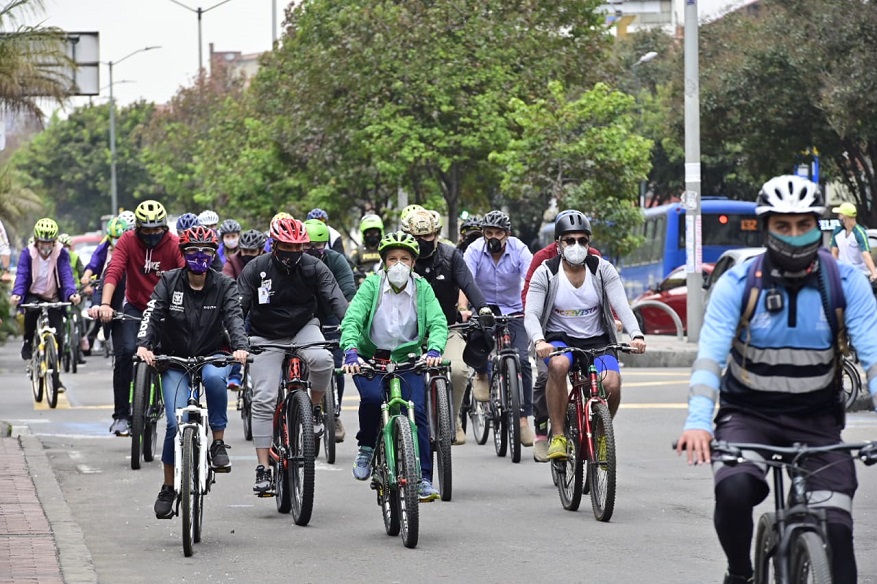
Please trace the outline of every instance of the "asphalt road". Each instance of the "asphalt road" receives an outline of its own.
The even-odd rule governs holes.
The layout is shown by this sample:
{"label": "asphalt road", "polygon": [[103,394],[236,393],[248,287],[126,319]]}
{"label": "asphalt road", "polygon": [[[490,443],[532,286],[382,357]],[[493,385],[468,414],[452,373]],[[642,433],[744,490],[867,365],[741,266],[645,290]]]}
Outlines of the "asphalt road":
{"label": "asphalt road", "polygon": [[[158,462],[133,472],[128,464],[129,440],[108,435],[112,407],[109,360],[92,357],[79,374],[64,376],[68,390],[55,411],[34,404],[15,341],[0,348],[0,419],[28,428],[41,441],[74,518],[80,526],[101,582],[337,582],[341,581],[434,582],[619,582],[686,583],[721,582],[725,561],[712,527],[712,475],[707,467],[690,468],[669,450],[686,416],[687,371],[683,369],[626,369],[623,404],[615,423],[619,457],[617,508],[610,524],[596,522],[586,499],[577,513],[562,508],[547,465],[535,463],[527,448],[519,465],[495,455],[491,441],[478,447],[470,436],[467,444],[454,447],[454,501],[421,504],[421,536],[417,549],[405,550],[400,539],[386,536],[373,493],[364,482],[353,480],[350,470],[355,452],[356,400],[352,386],[344,402],[343,417],[349,436],[339,447],[337,464],[330,466],[318,458],[315,507],[309,527],[294,526],[290,515],[277,514],[273,499],[259,499],[251,494],[256,455],[250,443],[244,441],[238,412],[229,411],[228,440],[234,472],[219,477],[206,501],[203,539],[192,558],[183,558],[179,519],[156,521],[151,509],[162,479]],[[860,582],[877,581],[877,470],[860,466],[855,512]],[[877,416],[870,413],[851,414],[846,435],[847,440],[876,438]]]}

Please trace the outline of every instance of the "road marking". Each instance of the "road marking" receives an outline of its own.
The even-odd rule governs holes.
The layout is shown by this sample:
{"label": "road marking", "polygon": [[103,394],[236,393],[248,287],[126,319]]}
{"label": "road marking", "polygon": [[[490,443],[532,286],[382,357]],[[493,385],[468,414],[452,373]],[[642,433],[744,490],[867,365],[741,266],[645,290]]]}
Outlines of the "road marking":
{"label": "road marking", "polygon": [[43,418],[38,419],[11,419],[6,421],[11,422],[15,422],[28,425],[33,424],[50,423],[50,420]]}
{"label": "road marking", "polygon": [[51,433],[47,432],[45,433],[34,433],[35,436],[39,436],[56,438],[75,439],[98,439],[102,440],[107,439],[117,439],[118,437],[111,435],[107,435],[79,434]]}
{"label": "road marking", "polygon": [[622,382],[622,388],[641,387],[666,386],[669,385],[679,385],[683,383],[687,383],[687,378],[686,380],[670,381],[653,381],[631,382]]}
{"label": "road marking", "polygon": [[[65,393],[59,393],[56,406],[54,409],[71,409],[71,406],[67,398]],[[43,400],[40,403],[34,402],[34,410],[49,410],[51,409],[48,404],[48,400],[44,392]]]}
{"label": "road marking", "polygon": [[80,464],[75,466],[79,472],[83,474],[98,474],[102,472],[101,470],[84,464]]}
{"label": "road marking", "polygon": [[629,409],[688,409],[688,403],[622,403],[619,407]]}

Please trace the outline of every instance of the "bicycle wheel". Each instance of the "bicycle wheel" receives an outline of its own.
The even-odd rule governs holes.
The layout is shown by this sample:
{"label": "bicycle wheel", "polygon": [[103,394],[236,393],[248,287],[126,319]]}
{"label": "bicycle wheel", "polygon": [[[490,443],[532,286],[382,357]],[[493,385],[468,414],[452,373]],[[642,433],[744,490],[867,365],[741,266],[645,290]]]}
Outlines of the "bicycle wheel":
{"label": "bicycle wheel", "polygon": [[575,511],[579,508],[583,492],[584,472],[583,457],[579,447],[579,431],[575,405],[568,403],[566,419],[564,426],[564,435],[567,441],[567,460],[551,462],[556,474],[558,491],[563,508],[570,511]]}
{"label": "bicycle wheel", "polygon": [[495,450],[498,457],[505,457],[507,452],[508,442],[508,429],[507,427],[508,419],[503,408],[504,401],[502,396],[502,392],[501,374],[498,373],[492,376],[491,383],[491,400],[489,404],[491,424],[493,430]]}
{"label": "bicycle wheel", "polygon": [[313,506],[315,471],[315,451],[313,421],[313,412],[310,400],[306,391],[302,389],[294,393],[292,400],[292,420],[290,424],[290,454],[288,470],[289,487],[292,498],[292,511],[295,525],[306,526],[310,520]]}
{"label": "bicycle wheel", "polygon": [[57,404],[60,382],[59,359],[57,353],[57,347],[53,338],[48,338],[46,343],[43,357],[45,365],[46,376],[44,380],[48,404],[50,408],[55,408]]}
{"label": "bicycle wheel", "polygon": [[384,524],[386,533],[391,536],[398,536],[400,531],[399,504],[399,494],[395,486],[391,487],[388,480],[389,472],[388,459],[383,436],[383,424],[378,434],[378,444],[374,456],[372,467],[374,469],[373,486],[377,492],[378,503],[381,507]]}
{"label": "bicycle wheel", "polygon": [[[290,451],[289,445],[291,440],[290,435],[292,428],[289,423],[289,417],[285,412],[279,415],[275,414],[275,420],[273,444],[273,452],[268,460],[273,469],[274,493],[277,511],[284,514],[289,513],[292,507],[289,474],[291,472]],[[286,410],[288,404],[284,401],[277,406]],[[278,460],[274,459],[274,452],[278,456]]]}
{"label": "bicycle wheel", "polygon": [[754,584],[775,584],[777,577],[774,561],[776,552],[777,536],[775,529],[777,515],[773,512],[763,513],[759,518],[756,532],[754,566]]}
{"label": "bicycle wheel", "polygon": [[146,402],[146,426],[143,439],[143,459],[147,462],[152,462],[155,458],[158,442],[158,425],[160,420],[164,417],[165,413],[160,377],[156,375],[154,371],[150,369],[150,383],[146,386],[148,391],[145,396]]}
{"label": "bicycle wheel", "polygon": [[242,400],[241,416],[243,424],[243,428],[245,440],[252,441],[252,389],[247,376],[245,376],[245,388],[242,388],[243,395]]}
{"label": "bicycle wheel", "polygon": [[505,369],[503,376],[505,401],[504,406],[507,419],[506,428],[508,435],[511,459],[512,463],[519,463],[521,456],[521,429],[520,425],[521,411],[521,378],[518,363],[514,358],[508,357],[504,359]]}
{"label": "bicycle wheel", "polygon": [[845,407],[848,411],[857,400],[862,384],[861,378],[855,365],[850,359],[843,358],[842,383],[842,390],[845,403]]}
{"label": "bicycle wheel", "polygon": [[69,347],[70,338],[70,334],[66,334],[66,340],[68,345],[66,350],[62,353],[61,358],[61,362],[63,369],[64,373],[69,373],[71,366],[71,351]]}
{"label": "bicycle wheel", "polygon": [[455,428],[452,418],[447,381],[441,378],[433,379],[435,385],[434,394],[436,401],[433,410],[437,418],[437,435],[435,441],[436,468],[440,494],[442,501],[450,501],[452,497],[452,442],[454,438]]}
{"label": "bicycle wheel", "polygon": [[70,361],[70,366],[72,373],[76,374],[78,371],[78,366],[81,356],[81,335],[79,319],[73,318],[71,324],[71,331],[68,349],[67,351]]}
{"label": "bicycle wheel", "polygon": [[472,422],[472,427],[475,440],[478,445],[485,445],[490,431],[490,425],[484,402],[478,402],[473,399],[471,408],[470,408],[468,417]]}
{"label": "bicycle wheel", "polygon": [[588,477],[592,507],[596,519],[605,522],[610,520],[614,509],[616,490],[616,450],[612,420],[608,407],[604,404],[595,404],[591,420],[592,446],[595,456],[595,460],[588,463]]}
{"label": "bicycle wheel", "polygon": [[38,348],[38,340],[34,344],[34,355],[31,361],[31,380],[33,393],[35,402],[40,403],[43,399],[45,383],[45,376],[42,371],[42,365],[43,361]]}
{"label": "bicycle wheel", "polygon": [[131,468],[135,470],[140,469],[143,456],[143,445],[147,422],[146,412],[149,390],[149,366],[145,363],[141,362],[135,364],[134,378],[132,384],[131,404],[132,410],[130,435],[131,439]]}
{"label": "bicycle wheel", "polygon": [[204,493],[201,488],[201,474],[203,471],[201,464],[200,449],[200,443],[196,441],[193,448],[193,499],[192,522],[193,543],[200,543],[201,537],[203,521],[203,503]]}
{"label": "bicycle wheel", "polygon": [[[324,394],[323,401],[323,425],[324,429],[323,436],[323,449],[328,464],[334,464],[336,456],[335,427],[336,382],[335,375],[332,375],[329,388]],[[316,445],[314,449],[318,450]]]}
{"label": "bicycle wheel", "polygon": [[419,490],[420,476],[415,455],[411,424],[406,417],[398,416],[393,419],[394,428],[394,440],[396,467],[396,483],[395,488],[398,493],[398,514],[400,522],[403,545],[407,548],[413,548],[417,546],[419,535]]}
{"label": "bicycle wheel", "polygon": [[801,583],[814,584],[828,584],[832,581],[831,570],[825,544],[817,533],[810,531],[799,533],[792,544],[790,582],[797,584]]}
{"label": "bicycle wheel", "polygon": [[189,558],[193,553],[193,510],[194,500],[197,490],[195,483],[195,468],[196,462],[194,456],[194,428],[188,427],[183,430],[182,439],[181,460],[177,462],[181,468],[180,499],[180,512],[182,520],[182,536],[184,555]]}

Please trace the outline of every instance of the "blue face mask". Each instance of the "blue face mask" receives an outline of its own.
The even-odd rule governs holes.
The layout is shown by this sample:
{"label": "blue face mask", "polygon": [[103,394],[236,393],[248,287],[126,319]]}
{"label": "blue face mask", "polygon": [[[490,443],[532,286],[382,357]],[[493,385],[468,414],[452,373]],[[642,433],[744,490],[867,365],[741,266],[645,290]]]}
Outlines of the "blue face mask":
{"label": "blue face mask", "polygon": [[771,235],[791,246],[798,247],[805,247],[813,244],[820,240],[822,236],[821,231],[817,228],[815,228],[810,231],[800,235],[794,236],[787,236],[774,233],[771,233]]}
{"label": "blue face mask", "polygon": [[186,254],[185,258],[189,270],[195,274],[205,274],[213,260],[213,255],[202,252],[198,252],[194,254]]}

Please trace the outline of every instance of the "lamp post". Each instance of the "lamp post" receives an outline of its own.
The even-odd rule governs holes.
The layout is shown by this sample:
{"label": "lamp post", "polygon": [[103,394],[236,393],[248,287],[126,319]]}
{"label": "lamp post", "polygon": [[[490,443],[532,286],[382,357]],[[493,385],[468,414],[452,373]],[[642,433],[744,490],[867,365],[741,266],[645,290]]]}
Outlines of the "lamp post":
{"label": "lamp post", "polygon": [[169,0],[179,6],[197,14],[198,30],[198,52],[199,66],[198,71],[199,77],[203,69],[203,53],[202,30],[202,15],[205,13],[231,1],[232,0],[223,0],[205,9],[199,7],[197,8],[193,8],[176,0]]}
{"label": "lamp post", "polygon": [[116,163],[117,165],[116,146],[115,105],[113,87],[114,86],[113,75],[114,66],[120,63],[138,53],[160,48],[160,46],[148,46],[132,52],[117,61],[111,61],[107,62],[109,73],[109,91],[110,111],[109,115],[110,125],[111,170],[111,214],[115,215],[118,211],[118,192]]}
{"label": "lamp post", "polygon": [[684,174],[686,191],[683,198],[686,211],[686,240],[687,323],[688,339],[690,343],[697,343],[703,321],[704,304],[703,297],[701,218],[701,177],[699,69],[699,29],[697,0],[686,0],[684,27],[684,73],[685,81],[684,104],[684,130],[685,157]]}
{"label": "lamp post", "polygon": [[272,46],[276,44],[277,38],[277,13],[276,0],[272,0]]}
{"label": "lamp post", "polygon": [[[637,102],[640,121],[640,129],[642,129],[643,117],[643,113],[639,95],[641,91],[637,68],[641,65],[649,62],[658,56],[657,51],[650,51],[641,56],[634,64],[632,68],[635,85],[636,96],[635,98]],[[647,186],[647,181],[643,179],[640,183],[639,201],[640,207],[645,207],[645,197]]]}

